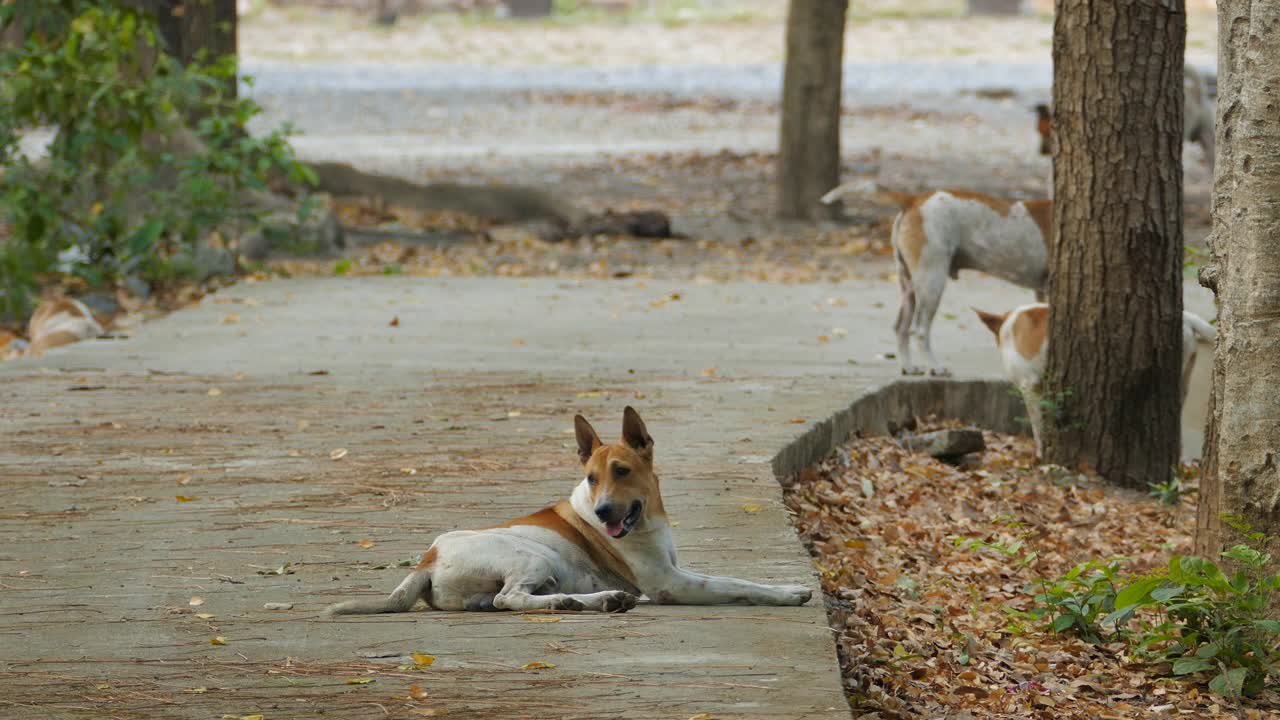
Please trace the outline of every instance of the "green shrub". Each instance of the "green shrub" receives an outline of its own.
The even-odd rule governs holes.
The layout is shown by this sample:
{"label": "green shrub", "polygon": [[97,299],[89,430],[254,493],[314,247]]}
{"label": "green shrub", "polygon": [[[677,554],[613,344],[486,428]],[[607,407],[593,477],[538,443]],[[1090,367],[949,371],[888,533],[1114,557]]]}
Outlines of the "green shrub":
{"label": "green shrub", "polygon": [[1280,575],[1267,572],[1272,556],[1246,544],[1238,544],[1221,554],[1237,569],[1229,575],[1213,561],[1191,557],[1173,557],[1165,575],[1139,579],[1121,592],[1116,602],[1122,623],[1126,616],[1142,612],[1141,629],[1130,642],[1147,658],[1171,662],[1174,675],[1210,674],[1210,690],[1227,697],[1256,696],[1271,678],[1280,676],[1280,621],[1268,616],[1274,609],[1280,587]]}
{"label": "green shrub", "polygon": [[[1280,599],[1280,575],[1267,572],[1273,556],[1248,544],[1239,544],[1220,554],[1236,568],[1229,576],[1217,563],[1203,558],[1174,556],[1164,572],[1122,579],[1117,576],[1118,561],[1082,563],[1061,579],[1045,583],[1046,590],[1035,597],[1038,607],[1033,613],[1048,618],[1053,632],[1069,632],[1096,644],[1108,640],[1125,640],[1137,654],[1153,662],[1170,662],[1174,675],[1210,674],[1209,689],[1222,696],[1235,697],[1258,695],[1270,679],[1280,675],[1280,622],[1269,616]],[[1236,524],[1250,543],[1260,544],[1266,539]]]}
{"label": "green shrub", "polygon": [[[288,128],[259,137],[249,136],[244,127],[261,110],[254,102],[227,93],[237,77],[235,58],[199,59],[185,66],[160,51],[161,41],[154,18],[104,0],[20,0],[0,6],[0,24],[22,23],[26,30],[24,43],[0,51],[4,96],[0,101],[0,161],[5,169],[0,204],[7,240],[0,242],[0,319],[18,322],[26,315],[41,282],[56,274],[68,274],[96,286],[129,274],[156,281],[178,275],[197,245],[217,230],[228,233],[255,223],[258,216],[240,204],[244,189],[265,189],[268,174],[280,172],[295,181],[311,180],[310,171],[297,163],[287,140]],[[35,160],[19,151],[20,129],[37,127],[55,129],[46,157]]]}
{"label": "green shrub", "polygon": [[[1223,518],[1247,540],[1220,554],[1230,564],[1231,574],[1214,562],[1203,558],[1173,556],[1164,572],[1123,577],[1119,571],[1127,559],[1094,560],[1077,565],[1064,575],[1053,579],[1040,577],[1031,584],[1035,606],[1018,617],[1042,620],[1053,633],[1072,634],[1090,643],[1125,641],[1135,654],[1153,663],[1169,662],[1174,675],[1208,674],[1210,690],[1227,698],[1252,697],[1261,692],[1270,680],[1280,678],[1280,621],[1273,616],[1280,603],[1280,575],[1270,572],[1272,556],[1262,549],[1268,540],[1235,517]],[[954,538],[957,548],[993,550],[1018,561],[1018,567],[1030,567],[1037,556],[1024,545],[1025,535],[1012,542],[991,542],[969,538]]]}
{"label": "green shrub", "polygon": [[1046,619],[1051,630],[1059,633],[1070,632],[1091,643],[1103,643],[1106,623],[1099,622],[1100,618],[1110,616],[1116,608],[1118,571],[1125,559],[1117,558],[1106,561],[1096,560],[1077,565],[1061,578],[1041,581],[1040,591],[1034,598],[1038,606],[1030,613],[1033,617]]}

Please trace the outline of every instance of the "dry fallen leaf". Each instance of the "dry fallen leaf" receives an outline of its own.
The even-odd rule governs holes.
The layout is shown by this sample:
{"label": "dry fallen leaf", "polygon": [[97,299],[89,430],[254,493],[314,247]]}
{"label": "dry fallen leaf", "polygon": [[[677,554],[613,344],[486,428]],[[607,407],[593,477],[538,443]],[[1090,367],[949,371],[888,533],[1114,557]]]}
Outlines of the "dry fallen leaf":
{"label": "dry fallen leaf", "polygon": [[561,617],[541,615],[523,615],[522,619],[530,622],[545,623],[555,623],[561,621]]}
{"label": "dry fallen leaf", "polygon": [[830,337],[826,335],[821,335],[816,338],[819,343],[826,343],[830,341]]}
{"label": "dry fallen leaf", "polygon": [[429,697],[428,693],[416,684],[410,686],[409,693],[409,698],[413,700],[423,700]]}
{"label": "dry fallen leaf", "polygon": [[521,666],[520,669],[525,670],[553,669],[557,666],[554,664],[541,661],[534,661]]}
{"label": "dry fallen leaf", "polygon": [[216,387],[208,389],[207,394],[209,396],[214,397],[222,395],[223,393],[221,389]]}
{"label": "dry fallen leaf", "polygon": [[362,539],[355,544],[360,547],[364,549],[368,549],[373,547],[377,544],[374,541],[366,539]]}
{"label": "dry fallen leaf", "polygon": [[409,655],[417,667],[430,667],[435,661],[434,656],[416,652],[413,652]]}
{"label": "dry fallen leaf", "polygon": [[217,636],[210,639],[210,644],[218,646],[224,646],[228,644],[225,638],[221,636]]}
{"label": "dry fallen leaf", "polygon": [[239,715],[227,714],[222,715],[222,720],[264,720],[264,714]]}
{"label": "dry fallen leaf", "polygon": [[185,486],[189,484],[191,480],[191,475],[182,475],[177,481],[177,485],[181,486]]}
{"label": "dry fallen leaf", "polygon": [[189,601],[189,606],[197,607],[202,605],[206,602],[202,597],[197,595],[198,596],[192,596]]}
{"label": "dry fallen leaf", "polygon": [[348,455],[348,450],[344,448],[338,448],[331,451],[329,455],[330,459],[336,461],[342,460],[344,458]]}
{"label": "dry fallen leaf", "polygon": [[212,619],[216,617],[214,614],[206,613],[195,613],[194,617],[205,620]]}
{"label": "dry fallen leaf", "polygon": [[758,512],[764,508],[760,505],[751,503],[742,505],[742,510],[747,513],[754,513]]}
{"label": "dry fallen leaf", "polygon": [[241,319],[239,315],[234,313],[232,313],[225,316],[222,321],[223,324],[233,324],[240,323]]}
{"label": "dry fallen leaf", "polygon": [[701,371],[701,375],[704,377],[717,377],[717,369],[714,367],[709,367]]}
{"label": "dry fallen leaf", "polygon": [[405,468],[401,468],[400,471],[402,474],[412,476],[417,474],[417,468],[407,467]]}
{"label": "dry fallen leaf", "polygon": [[389,322],[389,327],[399,327],[401,323],[397,315]]}
{"label": "dry fallen leaf", "polygon": [[690,717],[689,720],[714,720],[713,716],[709,713],[700,713]]}
{"label": "dry fallen leaf", "polygon": [[202,694],[207,693],[208,690],[207,687],[198,687],[196,688],[192,688],[184,689],[183,693],[184,692],[192,694]]}
{"label": "dry fallen leaf", "polygon": [[512,344],[516,346],[526,346],[526,341],[521,338],[516,338],[512,340]]}
{"label": "dry fallen leaf", "polygon": [[353,685],[364,685],[372,683],[375,681],[374,678],[353,678],[346,680],[346,684]]}
{"label": "dry fallen leaf", "polygon": [[192,502],[198,500],[198,498],[194,496],[178,495],[175,497],[176,501],[181,503]]}
{"label": "dry fallen leaf", "polygon": [[792,418],[787,421],[788,424],[803,424],[806,422],[805,418]]}

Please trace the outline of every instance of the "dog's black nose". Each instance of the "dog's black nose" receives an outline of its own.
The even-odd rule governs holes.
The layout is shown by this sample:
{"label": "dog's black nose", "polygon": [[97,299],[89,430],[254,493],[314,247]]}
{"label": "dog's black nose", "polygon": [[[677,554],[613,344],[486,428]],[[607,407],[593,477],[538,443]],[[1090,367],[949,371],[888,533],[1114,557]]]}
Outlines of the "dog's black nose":
{"label": "dog's black nose", "polygon": [[609,523],[615,518],[615,506],[610,503],[602,503],[595,507],[595,513],[601,522]]}

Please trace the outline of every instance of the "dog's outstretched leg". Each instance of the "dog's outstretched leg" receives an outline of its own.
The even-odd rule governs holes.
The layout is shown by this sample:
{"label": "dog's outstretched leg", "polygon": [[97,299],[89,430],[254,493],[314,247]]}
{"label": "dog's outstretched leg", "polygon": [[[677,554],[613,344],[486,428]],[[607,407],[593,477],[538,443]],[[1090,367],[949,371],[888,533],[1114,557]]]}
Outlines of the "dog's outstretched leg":
{"label": "dog's outstretched leg", "polygon": [[808,587],[800,585],[765,585],[735,578],[703,575],[672,566],[660,584],[661,588],[651,595],[652,599],[661,604],[683,604],[698,605],[731,604],[794,606],[802,605],[811,598],[812,591]]}

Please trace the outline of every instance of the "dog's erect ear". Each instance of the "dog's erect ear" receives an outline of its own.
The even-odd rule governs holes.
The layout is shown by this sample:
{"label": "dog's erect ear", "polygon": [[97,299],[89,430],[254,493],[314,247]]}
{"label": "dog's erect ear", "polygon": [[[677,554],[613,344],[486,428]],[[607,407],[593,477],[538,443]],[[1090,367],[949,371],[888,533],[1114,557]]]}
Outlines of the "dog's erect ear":
{"label": "dog's erect ear", "polygon": [[631,406],[627,406],[624,410],[622,433],[622,438],[625,443],[643,457],[652,459],[653,441],[639,415]]}
{"label": "dog's erect ear", "polygon": [[1000,330],[1004,323],[1007,317],[1007,313],[999,315],[988,313],[976,308],[972,308],[979,317],[983,324],[987,326],[996,337],[997,344],[999,344]]}
{"label": "dog's erect ear", "polygon": [[575,432],[580,460],[585,464],[589,461],[595,450],[603,445],[590,423],[581,415],[575,415]]}

